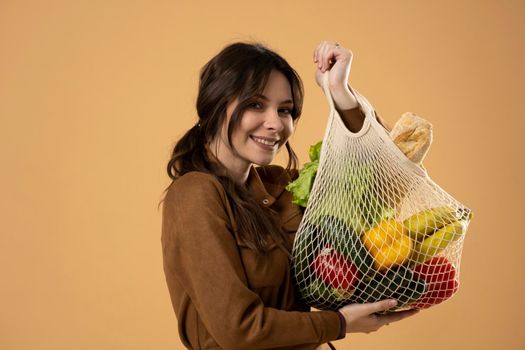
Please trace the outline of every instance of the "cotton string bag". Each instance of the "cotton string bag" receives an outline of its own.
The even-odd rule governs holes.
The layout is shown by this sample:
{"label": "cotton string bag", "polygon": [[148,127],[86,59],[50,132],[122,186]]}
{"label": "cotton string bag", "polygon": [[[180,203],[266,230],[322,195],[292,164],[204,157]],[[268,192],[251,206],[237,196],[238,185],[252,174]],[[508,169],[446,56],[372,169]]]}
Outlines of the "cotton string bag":
{"label": "cotton string bag", "polygon": [[347,129],[336,109],[329,89],[328,72],[323,75],[323,90],[328,101],[330,112],[321,150],[319,164],[308,202],[293,245],[293,276],[302,298],[308,305],[323,310],[335,310],[350,303],[368,303],[389,298],[398,299],[398,306],[389,312],[411,309],[425,309],[448,299],[458,291],[461,253],[468,225],[472,217],[471,211],[431,180],[423,167],[407,158],[391,139],[388,133],[376,119],[372,105],[354,89],[353,93],[365,115],[364,125],[356,134]]}

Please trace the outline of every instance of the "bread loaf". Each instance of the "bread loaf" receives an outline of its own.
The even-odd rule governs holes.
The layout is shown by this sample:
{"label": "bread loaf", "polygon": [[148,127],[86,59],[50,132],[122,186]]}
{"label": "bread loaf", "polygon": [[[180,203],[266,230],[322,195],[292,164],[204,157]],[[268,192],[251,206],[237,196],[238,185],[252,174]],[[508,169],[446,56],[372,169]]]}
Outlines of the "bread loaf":
{"label": "bread loaf", "polygon": [[401,118],[396,123],[390,133],[390,137],[405,155],[411,160],[416,163],[421,164],[428,151],[432,141],[432,124],[419,116],[411,112],[407,112],[402,114]]}

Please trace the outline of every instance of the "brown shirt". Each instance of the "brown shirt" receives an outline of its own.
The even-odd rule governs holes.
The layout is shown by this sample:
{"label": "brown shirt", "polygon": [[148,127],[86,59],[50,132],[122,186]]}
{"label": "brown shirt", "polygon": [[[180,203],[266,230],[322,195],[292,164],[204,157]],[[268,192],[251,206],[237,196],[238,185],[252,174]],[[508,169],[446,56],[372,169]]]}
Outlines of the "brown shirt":
{"label": "brown shirt", "polygon": [[[168,190],[164,203],[162,225],[162,243],[164,270],[173,307],[178,320],[179,337],[187,348],[198,349],[314,349],[320,344],[337,339],[341,329],[339,315],[333,311],[314,311],[300,302],[291,280],[290,264],[287,255],[272,241],[268,255],[260,258],[240,240],[236,228],[236,222],[223,187],[213,176],[199,172],[190,172],[173,182]],[[269,206],[279,213],[281,224],[292,242],[302,216],[302,209],[291,202],[291,194],[283,188],[291,179],[281,166],[272,165],[250,169],[247,186],[259,204]]]}

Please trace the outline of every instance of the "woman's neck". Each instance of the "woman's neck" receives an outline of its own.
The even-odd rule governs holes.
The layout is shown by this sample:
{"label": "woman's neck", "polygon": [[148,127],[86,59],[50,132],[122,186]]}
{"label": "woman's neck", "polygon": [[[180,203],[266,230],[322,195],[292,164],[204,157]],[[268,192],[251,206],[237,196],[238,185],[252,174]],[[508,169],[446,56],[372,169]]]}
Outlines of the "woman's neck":
{"label": "woman's neck", "polygon": [[228,172],[225,174],[238,184],[242,186],[246,184],[252,164],[244,162],[239,159],[232,156],[227,152],[221,152],[221,147],[215,148],[213,152],[208,144],[206,148],[209,158],[213,161],[217,162],[221,166]]}

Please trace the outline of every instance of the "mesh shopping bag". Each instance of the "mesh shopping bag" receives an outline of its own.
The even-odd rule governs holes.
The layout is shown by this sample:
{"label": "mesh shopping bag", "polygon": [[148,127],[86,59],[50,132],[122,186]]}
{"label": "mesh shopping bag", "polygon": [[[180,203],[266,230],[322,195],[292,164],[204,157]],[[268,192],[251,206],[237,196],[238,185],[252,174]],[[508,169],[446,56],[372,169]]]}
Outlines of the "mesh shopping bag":
{"label": "mesh shopping bag", "polygon": [[292,270],[295,282],[304,301],[309,305],[322,310],[335,310],[349,303],[367,303],[389,298],[398,299],[398,306],[390,310],[423,309],[441,303],[456,293],[459,286],[460,258],[467,228],[472,216],[471,211],[438,186],[428,175],[424,168],[410,160],[394,143],[387,132],[377,121],[371,104],[359,92],[353,91],[365,115],[364,125],[358,133],[352,133],[346,128],[335,108],[328,86],[327,73],[323,77],[323,89],[330,106],[330,113],[320,153],[319,163],[303,217],[294,241]]}

